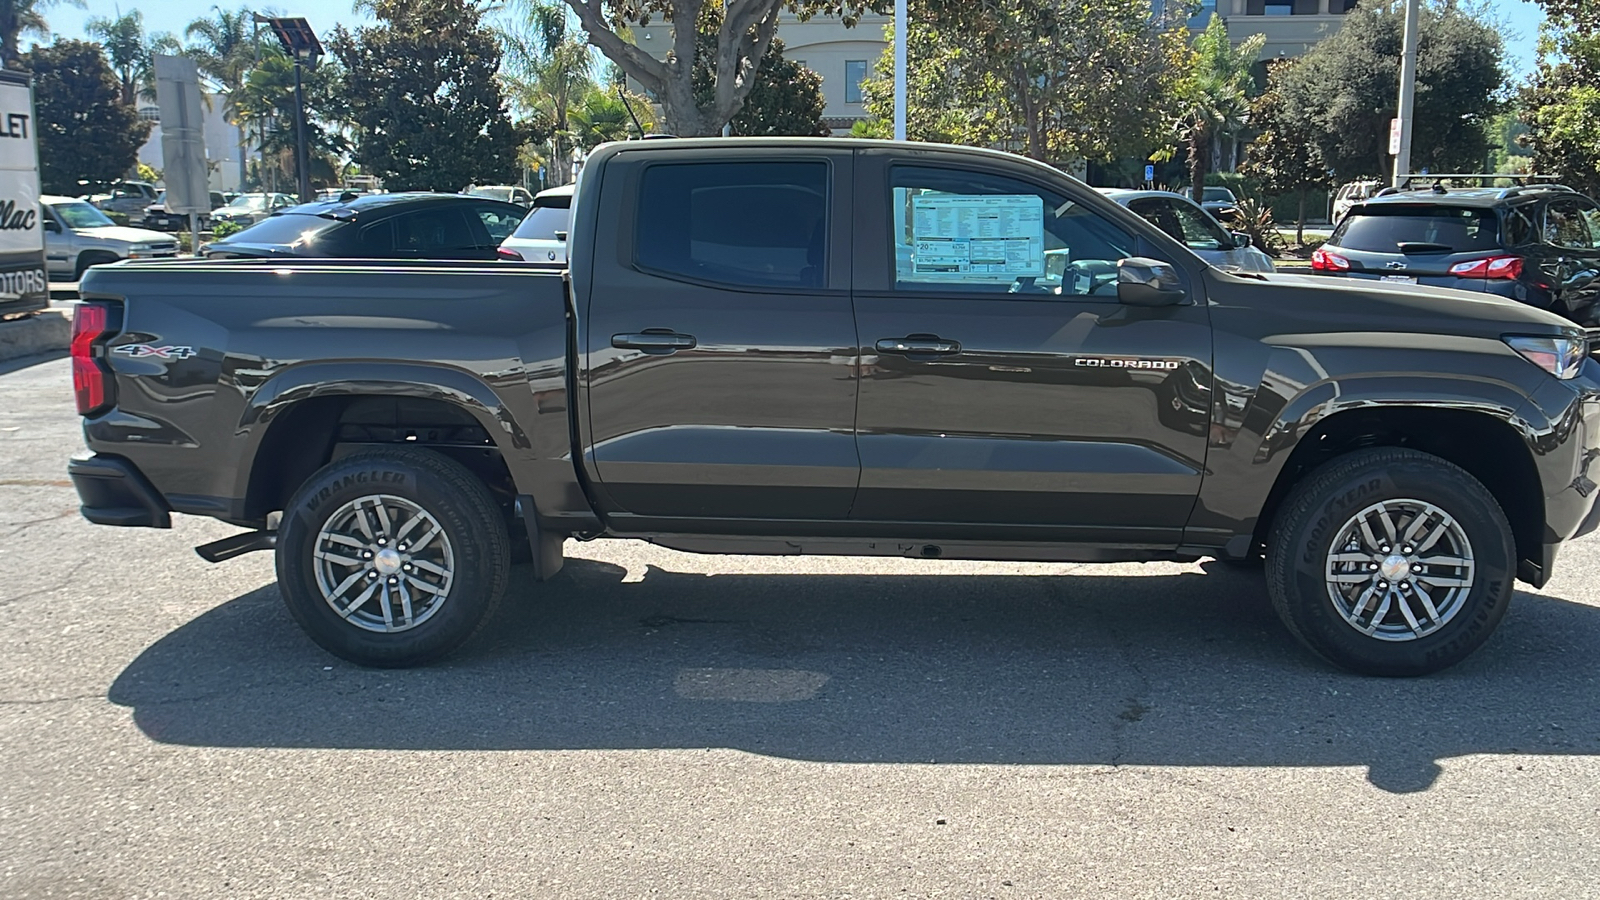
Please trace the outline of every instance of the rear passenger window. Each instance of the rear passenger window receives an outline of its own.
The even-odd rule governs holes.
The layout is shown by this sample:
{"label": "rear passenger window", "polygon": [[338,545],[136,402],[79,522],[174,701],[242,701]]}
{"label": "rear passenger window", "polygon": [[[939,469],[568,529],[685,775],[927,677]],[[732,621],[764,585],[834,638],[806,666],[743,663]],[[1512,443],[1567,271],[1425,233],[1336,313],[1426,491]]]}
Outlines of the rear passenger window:
{"label": "rear passenger window", "polygon": [[827,164],[814,162],[774,162],[770,163],[705,163],[653,165],[644,171],[640,192],[635,237],[635,262],[645,270],[738,286],[767,287],[821,287],[825,280],[827,224]]}
{"label": "rear passenger window", "polygon": [[1561,248],[1586,250],[1595,248],[1596,244],[1590,228],[1587,204],[1574,198],[1551,201],[1546,211],[1545,241]]}

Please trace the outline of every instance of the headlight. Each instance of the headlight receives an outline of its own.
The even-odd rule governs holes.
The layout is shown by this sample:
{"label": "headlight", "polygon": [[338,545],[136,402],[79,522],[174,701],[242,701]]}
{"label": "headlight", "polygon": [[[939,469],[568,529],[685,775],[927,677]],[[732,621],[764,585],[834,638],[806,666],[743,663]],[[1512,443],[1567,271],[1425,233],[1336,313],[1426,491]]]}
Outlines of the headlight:
{"label": "headlight", "polygon": [[1577,376],[1588,353],[1586,338],[1568,335],[1559,337],[1507,336],[1502,339],[1523,357],[1563,381]]}

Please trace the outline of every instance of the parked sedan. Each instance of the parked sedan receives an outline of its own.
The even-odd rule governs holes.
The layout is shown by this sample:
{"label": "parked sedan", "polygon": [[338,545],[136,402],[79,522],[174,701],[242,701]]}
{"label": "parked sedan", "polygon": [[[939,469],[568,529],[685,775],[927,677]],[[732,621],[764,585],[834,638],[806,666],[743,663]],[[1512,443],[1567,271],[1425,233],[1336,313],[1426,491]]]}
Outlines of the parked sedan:
{"label": "parked sedan", "polygon": [[1110,189],[1102,189],[1102,193],[1144,218],[1175,239],[1181,241],[1199,256],[1219,268],[1266,273],[1275,271],[1275,266],[1267,254],[1251,245],[1250,236],[1242,233],[1230,233],[1201,208],[1186,197],[1172,192]]}
{"label": "parked sedan", "polygon": [[78,280],[90,266],[128,259],[171,258],[177,255],[177,242],[169,235],[145,229],[117,225],[100,210],[84,200],[57,196],[42,196],[40,200],[48,276],[52,278]]}
{"label": "parked sedan", "polygon": [[1225,187],[1212,186],[1203,188],[1201,207],[1209,214],[1220,222],[1229,222],[1238,214],[1237,204],[1238,200],[1231,190]]}
{"label": "parked sedan", "polygon": [[213,211],[212,218],[213,224],[227,222],[247,228],[267,218],[277,212],[295,205],[294,199],[287,194],[279,193],[249,193],[239,195],[226,205]]}
{"label": "parked sedan", "polygon": [[527,211],[513,204],[456,194],[400,193],[363,195],[347,200],[320,201],[293,207],[229,237],[206,245],[202,250],[207,258],[321,257],[387,259],[498,259],[498,245],[515,230]]}
{"label": "parked sedan", "polygon": [[[139,219],[147,205],[154,201],[158,193],[154,185],[147,182],[137,181],[122,181],[109,184],[101,184],[98,190],[92,190],[83,197],[90,204],[104,211],[115,212],[129,217],[130,221]],[[80,186],[90,187],[89,183],[79,182]]]}

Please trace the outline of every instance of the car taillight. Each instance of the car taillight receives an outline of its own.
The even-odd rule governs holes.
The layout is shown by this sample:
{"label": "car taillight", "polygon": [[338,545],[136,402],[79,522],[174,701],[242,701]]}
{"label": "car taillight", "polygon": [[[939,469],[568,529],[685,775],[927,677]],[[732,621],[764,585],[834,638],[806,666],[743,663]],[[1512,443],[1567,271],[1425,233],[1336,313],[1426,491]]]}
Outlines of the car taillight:
{"label": "car taillight", "polygon": [[513,261],[524,261],[523,257],[517,252],[500,246],[496,251],[498,259]]}
{"label": "car taillight", "polygon": [[85,302],[78,305],[75,311],[70,349],[76,405],[80,415],[93,415],[110,404],[112,391],[112,374],[99,357],[103,352],[102,342],[113,333],[111,307],[103,303]]}
{"label": "car taillight", "polygon": [[1351,267],[1349,260],[1343,257],[1320,248],[1313,251],[1312,260],[1312,269],[1319,271],[1348,271]]}
{"label": "car taillight", "polygon": [[1523,264],[1523,258],[1515,256],[1496,256],[1479,260],[1460,263],[1451,267],[1450,273],[1459,277],[1494,279],[1515,279],[1520,276]]}

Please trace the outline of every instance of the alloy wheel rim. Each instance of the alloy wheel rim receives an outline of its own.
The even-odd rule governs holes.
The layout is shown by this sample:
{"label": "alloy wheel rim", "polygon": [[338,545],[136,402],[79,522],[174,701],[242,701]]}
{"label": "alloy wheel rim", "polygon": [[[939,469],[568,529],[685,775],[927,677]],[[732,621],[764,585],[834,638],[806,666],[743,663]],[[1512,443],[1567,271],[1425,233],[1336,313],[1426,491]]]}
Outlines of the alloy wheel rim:
{"label": "alloy wheel rim", "polygon": [[455,569],[453,546],[439,521],[421,506],[405,498],[379,494],[360,497],[341,506],[326,519],[316,538],[313,553],[317,584],[325,601],[342,619],[363,630],[382,633],[403,632],[419,626],[435,615],[448,599]]}
{"label": "alloy wheel rim", "polygon": [[1328,596],[1343,621],[1365,636],[1392,642],[1412,641],[1431,635],[1450,622],[1464,607],[1472,589],[1476,567],[1471,544],[1461,524],[1437,505],[1414,499],[1391,499],[1372,504],[1349,518],[1338,532],[1327,555],[1325,574]]}

